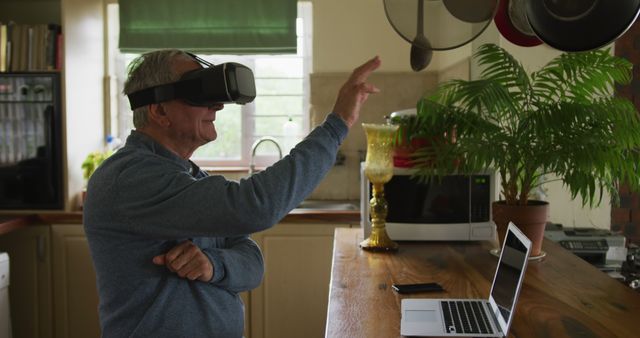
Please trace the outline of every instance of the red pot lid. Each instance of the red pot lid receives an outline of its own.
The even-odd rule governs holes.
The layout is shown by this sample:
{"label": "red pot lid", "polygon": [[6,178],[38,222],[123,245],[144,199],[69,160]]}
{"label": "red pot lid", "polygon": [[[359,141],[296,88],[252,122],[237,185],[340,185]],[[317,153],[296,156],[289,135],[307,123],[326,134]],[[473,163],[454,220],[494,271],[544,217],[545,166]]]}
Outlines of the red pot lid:
{"label": "red pot lid", "polygon": [[539,45],[543,43],[533,32],[528,25],[524,7],[524,0],[500,0],[498,6],[494,21],[501,35],[514,44],[525,47],[530,47]]}

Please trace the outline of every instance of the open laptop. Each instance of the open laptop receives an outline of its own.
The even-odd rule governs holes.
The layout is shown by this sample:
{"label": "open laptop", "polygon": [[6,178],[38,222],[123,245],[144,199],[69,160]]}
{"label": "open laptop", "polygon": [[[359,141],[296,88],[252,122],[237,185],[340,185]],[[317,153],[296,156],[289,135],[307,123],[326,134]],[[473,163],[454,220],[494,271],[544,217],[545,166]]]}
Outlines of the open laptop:
{"label": "open laptop", "polygon": [[531,241],[510,221],[506,234],[491,289],[489,299],[403,299],[401,305],[402,316],[401,321],[401,334],[407,336],[440,336],[463,337],[506,337],[513,318],[518,297],[522,285],[531,247]]}

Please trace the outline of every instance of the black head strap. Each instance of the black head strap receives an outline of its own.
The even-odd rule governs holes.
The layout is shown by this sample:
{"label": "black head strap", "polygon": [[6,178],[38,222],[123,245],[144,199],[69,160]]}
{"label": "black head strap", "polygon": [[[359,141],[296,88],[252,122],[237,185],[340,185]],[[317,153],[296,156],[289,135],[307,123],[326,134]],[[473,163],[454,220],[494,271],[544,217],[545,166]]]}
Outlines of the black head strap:
{"label": "black head strap", "polygon": [[[128,95],[130,106],[132,110],[153,103],[168,101],[179,97],[183,97],[185,93],[193,92],[197,90],[200,82],[194,79],[193,80],[179,81],[175,82],[151,87],[137,91]],[[215,65],[205,60],[190,52],[184,52],[207,69]],[[176,86],[179,82],[181,86]]]}

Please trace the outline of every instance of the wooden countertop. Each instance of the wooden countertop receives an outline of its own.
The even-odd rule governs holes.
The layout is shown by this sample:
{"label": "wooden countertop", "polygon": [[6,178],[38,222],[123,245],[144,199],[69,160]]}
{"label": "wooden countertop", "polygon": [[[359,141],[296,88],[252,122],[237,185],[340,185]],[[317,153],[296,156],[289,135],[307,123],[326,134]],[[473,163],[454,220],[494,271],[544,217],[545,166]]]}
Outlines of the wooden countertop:
{"label": "wooden countertop", "polygon": [[[400,304],[402,298],[487,298],[498,260],[487,251],[495,246],[489,242],[400,242],[400,249],[396,254],[364,252],[357,245],[362,239],[362,230],[337,228],[335,234],[326,337],[400,337]],[[540,337],[640,337],[640,294],[603,273],[555,243],[545,239],[543,250],[548,254],[544,259],[529,263],[509,337],[527,338]],[[416,283],[429,281],[438,282],[445,288],[446,292],[399,295],[390,288],[393,283]]]}

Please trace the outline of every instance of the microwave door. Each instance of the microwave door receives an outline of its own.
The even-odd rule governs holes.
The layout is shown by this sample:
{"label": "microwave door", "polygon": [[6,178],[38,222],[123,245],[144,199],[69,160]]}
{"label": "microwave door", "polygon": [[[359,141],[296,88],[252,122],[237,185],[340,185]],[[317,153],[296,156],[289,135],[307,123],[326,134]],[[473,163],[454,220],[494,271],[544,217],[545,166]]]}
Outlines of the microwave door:
{"label": "microwave door", "polygon": [[385,193],[389,207],[387,221],[395,223],[449,224],[468,223],[470,219],[469,182],[468,176],[460,175],[451,175],[445,176],[440,179],[435,178],[425,182],[420,182],[416,179],[406,175],[396,175],[385,187]]}
{"label": "microwave door", "polygon": [[[385,185],[385,196],[388,206],[388,213],[386,219],[386,229],[389,236],[392,240],[493,240],[495,236],[495,226],[490,218],[494,179],[492,174],[457,175],[449,175],[425,181],[412,177],[412,171],[404,169],[399,171],[396,167],[393,178]],[[370,232],[370,208],[368,202],[371,197],[371,185],[361,170],[363,184],[361,189],[362,218],[363,234],[367,237]]]}

